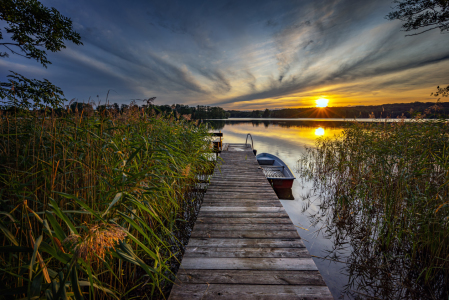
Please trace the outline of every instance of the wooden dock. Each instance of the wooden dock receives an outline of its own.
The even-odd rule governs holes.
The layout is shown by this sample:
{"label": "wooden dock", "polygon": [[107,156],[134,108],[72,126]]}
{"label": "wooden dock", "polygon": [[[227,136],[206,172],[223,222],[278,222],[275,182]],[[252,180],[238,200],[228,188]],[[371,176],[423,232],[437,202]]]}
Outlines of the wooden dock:
{"label": "wooden dock", "polygon": [[229,144],[224,146],[220,156],[223,160],[222,166],[217,166],[212,177],[179,270],[177,275],[177,279],[168,300],[192,299],[333,299],[330,292],[289,217],[259,166],[251,149],[241,144]]}

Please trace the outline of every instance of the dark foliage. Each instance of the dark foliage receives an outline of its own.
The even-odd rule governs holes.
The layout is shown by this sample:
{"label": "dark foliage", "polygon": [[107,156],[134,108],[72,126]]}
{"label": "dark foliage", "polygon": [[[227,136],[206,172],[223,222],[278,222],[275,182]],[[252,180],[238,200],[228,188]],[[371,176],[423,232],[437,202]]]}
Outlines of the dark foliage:
{"label": "dark foliage", "polygon": [[423,31],[410,35],[415,35],[435,29],[440,29],[440,32],[449,31],[449,0],[395,0],[394,3],[398,4],[393,8],[397,9],[387,15],[387,19],[392,20],[397,19],[403,21],[402,29],[405,31],[423,30]]}
{"label": "dark foliage", "polygon": [[33,107],[34,108],[42,108],[46,105],[52,107],[56,107],[63,103],[63,93],[61,89],[45,79],[43,81],[35,79],[29,79],[17,73],[12,72],[13,75],[8,75],[9,82],[0,82],[0,97],[7,99],[6,108],[16,108],[25,109]]}
{"label": "dark foliage", "polygon": [[[38,61],[45,67],[52,62],[47,60],[46,50],[56,52],[61,50],[66,47],[64,43],[67,40],[71,41],[77,45],[81,45],[80,36],[72,28],[72,22],[69,18],[62,16],[55,8],[51,8],[44,7],[38,0],[2,0],[0,3],[0,20],[6,21],[7,25],[4,29],[8,35],[8,42],[1,42],[0,46],[4,47],[5,52],[0,52],[0,57],[7,58],[10,54],[14,54]],[[1,108],[18,107],[16,106],[30,108],[33,106],[41,108],[47,106],[55,107],[60,105],[64,99],[62,91],[45,79],[43,81],[32,79],[28,79],[23,76],[11,71],[13,75],[9,75],[8,82],[0,82],[0,98],[2,99]],[[2,29],[0,29],[0,41],[4,39]]]}

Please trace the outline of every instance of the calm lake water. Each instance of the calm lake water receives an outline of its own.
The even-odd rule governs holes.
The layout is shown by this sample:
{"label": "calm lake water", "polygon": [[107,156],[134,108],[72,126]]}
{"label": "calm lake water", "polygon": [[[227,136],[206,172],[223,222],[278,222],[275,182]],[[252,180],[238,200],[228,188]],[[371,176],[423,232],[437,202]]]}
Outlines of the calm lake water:
{"label": "calm lake water", "polygon": [[[214,131],[220,130],[223,134],[223,143],[244,143],[248,132],[252,135],[255,148],[259,154],[265,152],[274,154],[283,160],[296,173],[298,160],[307,147],[314,147],[316,139],[320,137],[333,137],[343,131],[346,122],[330,120],[285,121],[285,119],[264,121],[247,119],[241,120],[213,121]],[[334,251],[335,246],[332,236],[326,236],[321,222],[312,216],[320,212],[320,198],[312,192],[312,182],[306,182],[297,176],[292,189],[295,200],[280,200],[283,205],[305,243],[310,255],[328,258],[331,254],[334,260],[345,261],[346,255],[352,250],[348,247]],[[325,259],[313,257],[318,268],[335,299],[352,299],[357,298],[358,293],[349,288],[345,288],[350,278],[344,273],[346,264]]]}

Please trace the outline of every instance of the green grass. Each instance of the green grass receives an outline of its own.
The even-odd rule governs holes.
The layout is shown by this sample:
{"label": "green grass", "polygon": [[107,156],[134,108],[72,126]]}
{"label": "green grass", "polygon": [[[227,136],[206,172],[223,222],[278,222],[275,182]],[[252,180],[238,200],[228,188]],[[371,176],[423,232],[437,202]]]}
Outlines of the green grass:
{"label": "green grass", "polygon": [[197,204],[191,192],[197,174],[207,173],[213,166],[208,159],[210,152],[210,139],[206,129],[179,115],[157,115],[134,106],[122,114],[104,111],[101,115],[92,111],[75,112],[61,117],[50,113],[23,117],[1,115],[0,123],[0,227],[2,231],[0,251],[0,299],[12,299],[24,297],[47,299],[99,299],[143,297],[143,291],[148,298],[164,298],[173,278],[173,265],[182,250],[182,233]]}
{"label": "green grass", "polygon": [[352,250],[348,258],[349,266],[346,271],[350,274],[349,288],[366,292],[381,297],[400,299],[439,299],[448,297],[449,271],[449,124],[445,121],[431,121],[415,120],[411,122],[379,123],[354,123],[335,139],[318,139],[315,149],[309,149],[308,154],[299,161],[302,166],[302,175],[314,180],[316,189],[321,191],[322,202],[321,207],[325,212],[321,217],[326,223],[327,234],[335,239],[336,243],[344,246],[350,246]]}

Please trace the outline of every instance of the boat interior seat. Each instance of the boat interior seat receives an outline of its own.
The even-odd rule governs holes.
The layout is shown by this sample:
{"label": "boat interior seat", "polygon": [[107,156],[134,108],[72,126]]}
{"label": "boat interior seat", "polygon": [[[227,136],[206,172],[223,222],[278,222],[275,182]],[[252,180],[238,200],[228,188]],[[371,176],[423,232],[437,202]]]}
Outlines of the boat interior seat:
{"label": "boat interior seat", "polygon": [[263,159],[258,159],[259,166],[260,165],[273,165],[275,161],[274,159],[262,158]]}

